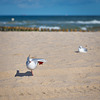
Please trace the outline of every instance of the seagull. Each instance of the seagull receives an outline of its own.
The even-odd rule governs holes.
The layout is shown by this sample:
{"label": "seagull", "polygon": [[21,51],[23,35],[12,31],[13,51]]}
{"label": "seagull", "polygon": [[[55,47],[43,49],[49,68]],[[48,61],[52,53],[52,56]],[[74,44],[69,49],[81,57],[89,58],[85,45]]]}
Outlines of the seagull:
{"label": "seagull", "polygon": [[79,46],[78,51],[78,52],[87,53],[87,49],[82,47],[83,46]]}
{"label": "seagull", "polygon": [[29,70],[31,70],[32,75],[33,77],[33,70],[37,67],[38,63],[40,65],[44,63],[45,61],[46,63],[46,60],[42,58],[38,58],[30,57],[30,54],[27,58],[26,65]]}

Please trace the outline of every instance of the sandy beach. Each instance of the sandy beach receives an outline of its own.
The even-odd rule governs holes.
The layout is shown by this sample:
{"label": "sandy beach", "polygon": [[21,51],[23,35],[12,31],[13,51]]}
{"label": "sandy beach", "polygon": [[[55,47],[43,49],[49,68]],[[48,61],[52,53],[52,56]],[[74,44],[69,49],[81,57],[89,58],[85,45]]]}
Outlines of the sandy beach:
{"label": "sandy beach", "polygon": [[[100,100],[100,32],[0,32],[0,100]],[[42,65],[38,65],[36,69],[33,71],[34,75],[35,76],[31,76],[30,69],[29,71],[26,67],[26,63],[27,57],[29,54],[34,57],[39,58],[43,58],[47,60],[47,62]],[[89,50],[88,51],[87,53],[77,53],[78,47],[81,45]]]}

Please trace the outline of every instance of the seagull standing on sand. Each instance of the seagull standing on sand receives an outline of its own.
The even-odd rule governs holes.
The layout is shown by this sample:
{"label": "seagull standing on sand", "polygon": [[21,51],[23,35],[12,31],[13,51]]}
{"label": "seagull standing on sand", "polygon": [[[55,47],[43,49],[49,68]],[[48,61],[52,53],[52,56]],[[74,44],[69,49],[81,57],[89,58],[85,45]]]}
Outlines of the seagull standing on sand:
{"label": "seagull standing on sand", "polygon": [[26,65],[29,70],[31,70],[32,75],[33,77],[33,70],[37,67],[38,63],[40,65],[44,63],[45,61],[46,63],[46,60],[41,58],[30,58],[30,54],[27,58]]}
{"label": "seagull standing on sand", "polygon": [[79,46],[78,51],[83,53],[87,53],[87,49],[82,47],[83,46]]}

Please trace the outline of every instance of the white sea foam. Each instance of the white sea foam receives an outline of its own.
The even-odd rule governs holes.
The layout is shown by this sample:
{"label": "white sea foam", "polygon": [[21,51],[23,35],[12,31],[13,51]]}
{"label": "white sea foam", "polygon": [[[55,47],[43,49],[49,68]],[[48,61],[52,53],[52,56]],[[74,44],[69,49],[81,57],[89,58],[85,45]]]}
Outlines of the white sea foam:
{"label": "white sea foam", "polygon": [[100,21],[96,20],[91,20],[93,21],[66,21],[66,23],[77,24],[100,24]]}
{"label": "white sea foam", "polygon": [[100,24],[100,21],[99,20],[95,20],[87,21],[77,20],[79,21],[38,21],[38,23],[47,24]]}
{"label": "white sea foam", "polygon": [[77,21],[77,23],[84,24],[100,24],[100,21],[94,20],[92,21]]}
{"label": "white sea foam", "polygon": [[44,29],[49,29],[51,31],[52,29],[56,29],[59,30],[60,28],[61,27],[53,26],[55,27],[45,26],[41,26],[40,25],[39,30]]}
{"label": "white sea foam", "polygon": [[8,23],[6,22],[0,22],[1,25],[6,24]]}
{"label": "white sea foam", "polygon": [[87,28],[85,27],[81,27],[82,30],[87,30]]}

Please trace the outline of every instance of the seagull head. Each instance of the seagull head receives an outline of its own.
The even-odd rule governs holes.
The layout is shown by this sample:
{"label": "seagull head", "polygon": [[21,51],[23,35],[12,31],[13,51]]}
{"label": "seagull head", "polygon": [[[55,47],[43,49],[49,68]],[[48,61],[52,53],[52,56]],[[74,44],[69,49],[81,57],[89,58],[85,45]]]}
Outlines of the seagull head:
{"label": "seagull head", "polygon": [[27,58],[27,60],[28,62],[30,58],[30,54]]}
{"label": "seagull head", "polygon": [[30,54],[27,58],[27,62],[28,60],[30,64],[32,60],[32,58],[30,58]]}
{"label": "seagull head", "polygon": [[79,46],[79,48],[82,48],[82,46]]}

